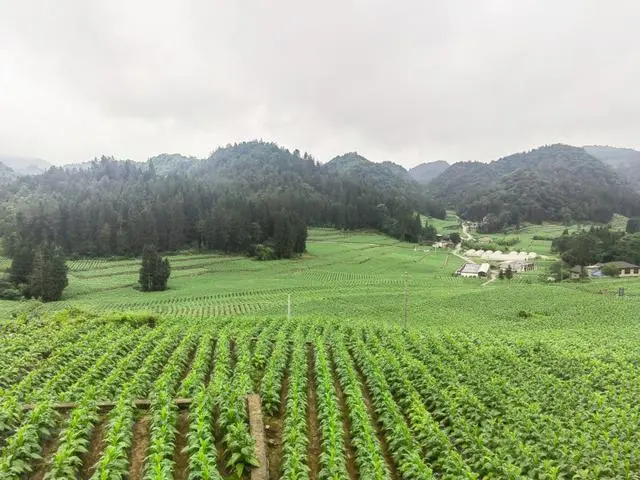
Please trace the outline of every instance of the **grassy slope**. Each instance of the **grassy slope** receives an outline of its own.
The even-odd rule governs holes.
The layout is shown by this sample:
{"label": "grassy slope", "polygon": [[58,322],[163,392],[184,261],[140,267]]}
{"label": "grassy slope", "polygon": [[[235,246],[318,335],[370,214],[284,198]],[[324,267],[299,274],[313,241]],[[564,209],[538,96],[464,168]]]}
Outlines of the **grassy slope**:
{"label": "grassy slope", "polygon": [[541,270],[524,275],[510,282],[497,281],[485,287],[476,279],[461,279],[451,275],[464,261],[446,251],[414,247],[377,234],[345,234],[332,230],[315,229],[310,232],[307,255],[300,259],[274,262],[259,262],[243,257],[212,255],[185,255],[171,258],[173,270],[169,291],[143,294],[132,288],[137,279],[138,262],[97,260],[70,262],[70,282],[63,301],[42,306],[33,301],[20,303],[0,301],[0,315],[5,316],[18,309],[35,308],[43,312],[73,306],[96,311],[121,310],[148,310],[170,315],[189,316],[278,315],[286,312],[287,295],[292,294],[293,314],[345,318],[359,318],[395,322],[401,319],[406,274],[409,303],[409,320],[416,324],[456,325],[499,320],[509,322],[516,320],[518,310],[542,312],[539,319],[559,321],[589,305],[589,311],[609,315],[612,310],[640,307],[640,281],[623,280],[628,292],[627,302],[621,305],[613,295],[618,283],[596,282],[580,285],[570,283],[554,286],[537,283]]}
{"label": "grassy slope", "polygon": [[445,219],[441,219],[430,217],[422,217],[423,225],[428,223],[434,226],[440,234],[446,235],[457,231],[458,232],[460,231],[460,227],[458,218],[453,211],[447,211],[447,215]]}

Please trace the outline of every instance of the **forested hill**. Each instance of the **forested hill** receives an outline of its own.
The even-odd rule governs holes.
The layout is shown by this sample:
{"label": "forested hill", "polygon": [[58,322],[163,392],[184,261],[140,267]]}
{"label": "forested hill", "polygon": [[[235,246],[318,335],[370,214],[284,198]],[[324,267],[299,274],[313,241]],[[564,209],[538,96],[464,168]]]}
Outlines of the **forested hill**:
{"label": "forested hill", "polygon": [[425,234],[416,213],[430,214],[443,212],[442,207],[430,204],[410,180],[403,187],[401,167],[372,164],[352,172],[334,168],[338,162],[322,166],[309,155],[289,151],[270,143],[248,142],[220,148],[206,160],[163,156],[142,164],[105,158],[78,169],[52,168],[42,175],[19,178],[0,191],[0,230],[8,255],[21,245],[33,245],[49,239],[60,245],[68,255],[138,255],[145,244],[155,243],[160,250],[168,251],[191,247],[235,252],[250,251],[258,244],[273,248],[277,257],[287,257],[303,249],[306,225],[329,226],[348,229],[367,228],[376,229],[409,241],[415,241]]}
{"label": "forested hill", "polygon": [[445,171],[451,165],[444,161],[434,161],[436,162],[423,163],[414,167],[409,170],[410,175],[420,184],[426,185]]}
{"label": "forested hill", "polygon": [[627,148],[620,148],[605,146],[584,146],[585,151],[613,168],[620,176],[629,180],[636,189],[640,190],[640,151]]}
{"label": "forested hill", "polygon": [[476,162],[463,162],[454,164],[429,184],[428,191],[430,195],[457,209],[463,218],[479,221],[489,214],[493,214],[491,221],[499,227],[520,222],[565,221],[569,220],[607,222],[616,212],[632,216],[640,212],[640,197],[632,188],[629,183],[609,167],[583,149],[566,145],[557,144],[539,148],[529,152],[515,154],[487,164]]}
{"label": "forested hill", "polygon": [[418,198],[420,194],[420,187],[403,167],[392,162],[374,163],[356,153],[352,152],[334,158],[324,165],[324,170],[331,175],[336,175],[360,182],[363,187],[377,190],[386,191],[398,198],[413,199]]}

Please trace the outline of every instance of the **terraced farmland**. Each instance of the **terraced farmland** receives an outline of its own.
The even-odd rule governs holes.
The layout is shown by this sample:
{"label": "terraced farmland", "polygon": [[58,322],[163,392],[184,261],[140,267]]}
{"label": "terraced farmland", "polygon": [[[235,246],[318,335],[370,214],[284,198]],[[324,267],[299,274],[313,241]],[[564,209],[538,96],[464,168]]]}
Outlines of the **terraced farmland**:
{"label": "terraced farmland", "polygon": [[[282,479],[577,478],[636,478],[640,468],[640,420],[637,322],[629,316],[609,320],[592,317],[561,323],[514,323],[510,331],[492,320],[481,326],[402,328],[376,322],[298,318],[211,318],[150,321],[144,316],[90,316],[70,311],[43,318],[0,321],[0,332],[5,340],[0,347],[0,478],[94,479],[247,478],[259,462],[244,397],[252,392],[261,396],[268,478]],[[65,409],[58,408],[58,402],[73,402]]]}

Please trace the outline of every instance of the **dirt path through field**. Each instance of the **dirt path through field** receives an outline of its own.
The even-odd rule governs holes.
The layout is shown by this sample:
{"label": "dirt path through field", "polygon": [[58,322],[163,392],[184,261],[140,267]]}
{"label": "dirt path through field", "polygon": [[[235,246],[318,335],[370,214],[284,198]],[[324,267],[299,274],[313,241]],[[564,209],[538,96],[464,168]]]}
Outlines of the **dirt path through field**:
{"label": "dirt path through field", "polygon": [[287,367],[282,383],[280,394],[280,408],[276,416],[272,417],[265,414],[264,419],[266,436],[267,450],[267,454],[269,466],[269,479],[275,480],[279,479],[281,470],[283,453],[282,448],[282,439],[284,423],[284,419],[286,408],[286,400],[289,388],[289,367]]}
{"label": "dirt path through field", "polygon": [[97,464],[104,449],[104,438],[106,433],[106,429],[108,425],[108,421],[107,417],[103,417],[99,422],[94,429],[89,446],[88,452],[83,455],[82,462],[82,467],[80,471],[80,478],[83,480],[89,480],[95,471],[95,465]]}
{"label": "dirt path through field", "polygon": [[147,450],[149,445],[150,437],[149,439],[150,432],[151,416],[145,415],[134,423],[133,430],[132,445],[130,455],[130,474],[129,478],[132,480],[142,480],[144,473],[145,460],[147,455]]}
{"label": "dirt path through field", "polygon": [[40,454],[42,458],[34,462],[34,469],[32,473],[29,477],[30,480],[42,480],[50,467],[51,461],[58,448],[59,442],[59,433],[66,423],[69,413],[67,411],[58,421],[50,436],[45,440]]}
{"label": "dirt path through field", "polygon": [[187,444],[187,436],[189,429],[189,422],[188,411],[181,411],[179,414],[177,424],[177,432],[175,441],[175,445],[173,457],[174,467],[174,480],[186,480],[188,476],[188,467],[189,457],[188,452],[183,451]]}

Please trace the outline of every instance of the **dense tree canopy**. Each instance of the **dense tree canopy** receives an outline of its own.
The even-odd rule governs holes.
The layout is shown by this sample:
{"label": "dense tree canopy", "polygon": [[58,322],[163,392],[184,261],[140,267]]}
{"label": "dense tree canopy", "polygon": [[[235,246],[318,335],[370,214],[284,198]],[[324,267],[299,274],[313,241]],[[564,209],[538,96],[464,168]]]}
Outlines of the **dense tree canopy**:
{"label": "dense tree canopy", "polygon": [[[20,245],[37,245],[44,241],[54,241],[68,255],[95,256],[125,256],[140,255],[147,244],[154,244],[161,252],[188,248],[241,252],[254,251],[257,245],[264,245],[274,250],[276,258],[285,257],[304,251],[307,225],[335,227],[345,229],[373,228],[407,241],[418,241],[426,234],[416,214],[444,215],[444,209],[436,202],[428,202],[403,168],[392,164],[375,164],[354,154],[349,154],[321,166],[309,154],[292,153],[273,144],[261,142],[248,142],[221,148],[204,161],[178,156],[164,156],[143,164],[104,158],[79,168],[53,168],[42,175],[21,178],[0,192],[0,234],[4,237],[5,249],[10,255],[19,254]],[[164,172],[158,173],[155,164]]]}
{"label": "dense tree canopy", "polygon": [[593,227],[588,230],[584,230],[570,234],[564,234],[552,242],[552,251],[560,253],[563,260],[572,266],[578,265],[583,266],[601,262],[624,261],[640,265],[640,233],[632,234],[626,234],[622,232],[614,231],[607,227]]}
{"label": "dense tree canopy", "polygon": [[608,166],[586,153],[584,149],[563,145],[552,145],[524,153],[515,154],[488,164],[476,162],[462,162],[453,165],[429,184],[429,193],[457,210],[462,218],[477,221],[490,218],[491,222],[485,230],[491,232],[526,221],[536,223],[547,221],[567,222],[582,221],[609,222],[614,213],[633,215],[639,213],[640,198],[627,181],[620,177]]}

